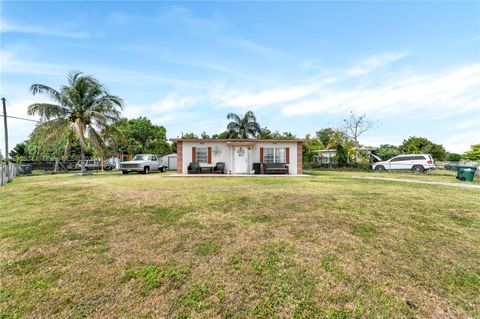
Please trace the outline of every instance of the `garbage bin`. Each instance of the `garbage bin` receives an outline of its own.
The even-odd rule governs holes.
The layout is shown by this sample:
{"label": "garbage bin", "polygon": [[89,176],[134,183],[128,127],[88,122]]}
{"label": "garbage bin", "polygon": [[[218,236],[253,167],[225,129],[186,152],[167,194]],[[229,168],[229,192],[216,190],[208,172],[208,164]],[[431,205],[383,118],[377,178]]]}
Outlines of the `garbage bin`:
{"label": "garbage bin", "polygon": [[261,163],[253,163],[253,169],[255,172],[255,174],[260,174],[261,168]]}
{"label": "garbage bin", "polygon": [[457,166],[457,174],[456,178],[463,181],[473,181],[474,175],[475,175],[476,167],[474,166]]}
{"label": "garbage bin", "polygon": [[27,175],[31,175],[32,173],[32,165],[20,165],[20,172],[23,174]]}

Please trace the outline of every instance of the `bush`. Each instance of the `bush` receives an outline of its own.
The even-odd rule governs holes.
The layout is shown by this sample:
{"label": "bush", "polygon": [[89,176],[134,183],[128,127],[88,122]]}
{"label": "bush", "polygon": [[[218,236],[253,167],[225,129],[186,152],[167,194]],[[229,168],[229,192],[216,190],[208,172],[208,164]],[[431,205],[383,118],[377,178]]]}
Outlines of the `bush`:
{"label": "bush", "polygon": [[463,157],[459,154],[453,153],[449,153],[447,157],[447,161],[454,162],[459,162],[462,158]]}

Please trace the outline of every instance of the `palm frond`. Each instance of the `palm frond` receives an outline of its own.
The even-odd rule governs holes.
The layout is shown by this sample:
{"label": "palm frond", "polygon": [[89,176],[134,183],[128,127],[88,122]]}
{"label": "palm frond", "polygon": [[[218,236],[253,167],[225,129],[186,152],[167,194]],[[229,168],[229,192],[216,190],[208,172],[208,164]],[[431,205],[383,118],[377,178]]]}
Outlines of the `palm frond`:
{"label": "palm frond", "polygon": [[48,96],[54,101],[61,104],[62,102],[62,98],[60,92],[46,85],[40,84],[33,84],[30,89],[33,95],[40,94],[44,94]]}
{"label": "palm frond", "polygon": [[68,109],[62,106],[53,104],[45,103],[35,103],[28,106],[27,114],[30,115],[38,115],[42,118],[42,122],[44,120],[49,120],[52,118],[57,118],[64,117],[68,115]]}

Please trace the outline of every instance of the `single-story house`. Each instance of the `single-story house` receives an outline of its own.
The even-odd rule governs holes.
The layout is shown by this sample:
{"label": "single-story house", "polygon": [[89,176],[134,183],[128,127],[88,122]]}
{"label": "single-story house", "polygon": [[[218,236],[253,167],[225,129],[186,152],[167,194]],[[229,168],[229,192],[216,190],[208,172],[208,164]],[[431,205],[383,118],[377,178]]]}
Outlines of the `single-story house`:
{"label": "single-story house", "polygon": [[335,162],[336,150],[337,149],[328,149],[326,150],[315,150],[311,152],[313,153],[317,153],[314,155],[314,159],[318,162],[322,164],[330,164]]}
{"label": "single-story house", "polygon": [[216,166],[217,163],[224,163],[224,173],[229,174],[259,174],[271,172],[277,172],[284,168],[284,173],[291,175],[298,175],[302,174],[302,146],[303,140],[245,139],[190,139],[179,138],[171,140],[177,145],[177,174],[189,174],[190,163],[198,163],[199,166],[207,168]]}

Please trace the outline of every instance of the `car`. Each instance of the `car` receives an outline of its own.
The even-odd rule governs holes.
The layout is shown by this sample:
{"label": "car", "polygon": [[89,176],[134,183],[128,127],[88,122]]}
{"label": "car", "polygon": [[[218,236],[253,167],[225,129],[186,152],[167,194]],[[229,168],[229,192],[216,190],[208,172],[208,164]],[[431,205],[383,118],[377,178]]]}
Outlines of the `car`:
{"label": "car", "polygon": [[[88,170],[98,170],[101,168],[100,161],[98,160],[85,160],[85,168]],[[105,162],[103,168],[108,171],[112,170],[116,167],[115,166],[114,164],[109,162]],[[81,160],[76,163],[75,168],[76,169],[78,170],[81,169]]]}
{"label": "car", "polygon": [[120,162],[120,169],[123,174],[127,174],[131,172],[138,172],[148,174],[153,171],[158,171],[163,172],[167,170],[167,166],[163,162],[159,155],[151,154],[136,154],[131,161]]}
{"label": "car", "polygon": [[[96,170],[100,169],[100,161],[98,160],[85,160],[85,168],[88,170]],[[77,169],[81,169],[81,165],[82,161],[80,161],[82,160],[78,161],[75,167]]]}
{"label": "car", "polygon": [[432,157],[428,154],[407,154],[396,156],[386,161],[380,161],[372,164],[372,168],[377,171],[400,170],[407,170],[412,171],[418,173],[422,173],[428,170],[435,169],[435,165]]}

